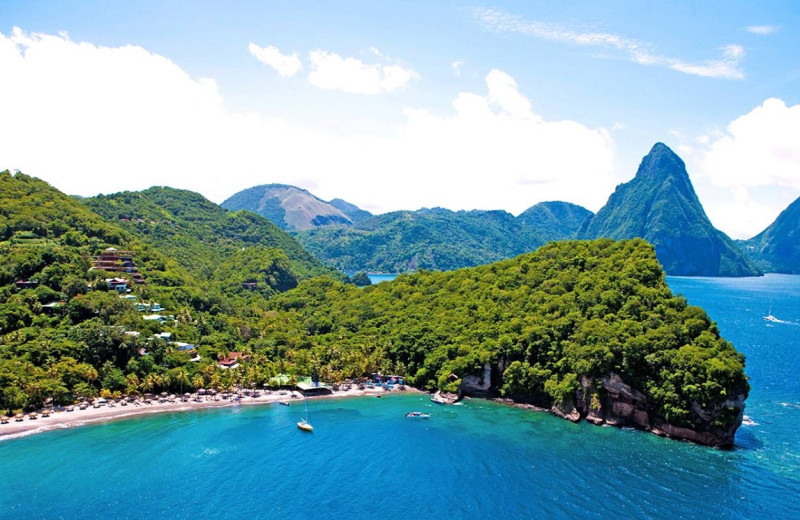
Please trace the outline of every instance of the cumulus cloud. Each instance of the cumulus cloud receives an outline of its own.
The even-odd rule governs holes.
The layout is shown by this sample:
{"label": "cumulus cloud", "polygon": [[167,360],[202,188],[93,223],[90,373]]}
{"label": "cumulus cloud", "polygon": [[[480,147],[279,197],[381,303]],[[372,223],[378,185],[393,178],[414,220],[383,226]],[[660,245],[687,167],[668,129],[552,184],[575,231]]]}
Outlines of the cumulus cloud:
{"label": "cumulus cloud", "polygon": [[369,95],[392,92],[405,87],[412,79],[419,79],[419,74],[412,69],[397,64],[393,64],[376,49],[372,47],[371,51],[376,57],[383,58],[384,64],[368,64],[359,59],[351,57],[344,58],[337,54],[323,50],[315,50],[310,53],[311,69],[308,79],[311,85],[328,90],[338,90],[350,93]]}
{"label": "cumulus cloud", "polygon": [[661,55],[652,51],[649,44],[638,40],[611,33],[594,32],[588,33],[575,31],[557,24],[526,20],[516,15],[496,10],[484,8],[478,8],[472,11],[476,19],[487,29],[498,32],[510,32],[519,33],[534,38],[578,45],[603,47],[619,51],[628,59],[641,65],[666,67],[683,73],[707,77],[730,79],[743,79],[744,75],[739,66],[745,54],[743,48],[737,45],[728,45],[721,48],[722,54],[720,58],[697,62]]}
{"label": "cumulus cloud", "polygon": [[251,42],[248,48],[250,53],[261,62],[273,68],[283,77],[292,77],[302,69],[302,63],[296,54],[286,55],[282,54],[278,48],[274,46],[261,47]]}
{"label": "cumulus cloud", "polygon": [[165,185],[197,191],[216,202],[252,185],[276,182],[299,185],[326,199],[341,197],[374,212],[435,206],[457,209],[506,209],[517,213],[541,200],[567,200],[598,210],[619,179],[613,178],[613,142],[604,128],[588,128],[575,121],[546,121],[535,113],[512,77],[496,69],[487,74],[485,92],[460,92],[445,115],[418,108],[405,109],[405,119],[380,135],[337,131],[320,125],[306,127],[260,113],[240,113],[227,110],[214,80],[191,77],[171,60],[135,46],[107,47],[75,42],[64,35],[28,34],[16,29],[9,37],[0,33],[0,69],[9,80],[0,82],[0,169],[15,168],[39,177],[70,194],[93,195]]}
{"label": "cumulus cloud", "polygon": [[749,238],[762,230],[792,201],[800,194],[800,143],[797,138],[800,134],[800,105],[788,106],[780,99],[770,98],[748,113],[735,119],[720,134],[700,137],[697,141],[700,145],[697,161],[700,175],[710,184],[710,191],[722,189],[729,196],[730,204],[722,205],[718,211],[720,219],[731,223],[734,235]]}
{"label": "cumulus cloud", "polygon": [[773,25],[754,25],[746,27],[746,31],[753,34],[762,35],[770,35],[775,33],[779,31],[780,27]]}

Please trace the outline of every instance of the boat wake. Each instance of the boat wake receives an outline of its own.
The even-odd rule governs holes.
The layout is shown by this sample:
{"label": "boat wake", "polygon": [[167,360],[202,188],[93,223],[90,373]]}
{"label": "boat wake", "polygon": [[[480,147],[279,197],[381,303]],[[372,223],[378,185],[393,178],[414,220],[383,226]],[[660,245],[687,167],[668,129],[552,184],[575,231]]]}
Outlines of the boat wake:
{"label": "boat wake", "polygon": [[749,416],[744,414],[742,422],[742,425],[747,426],[756,426],[760,424],[756,422]]}
{"label": "boat wake", "polygon": [[796,325],[800,325],[796,322],[789,321],[785,320],[782,320],[777,318],[771,314],[767,314],[769,315],[764,316],[763,320],[769,323],[781,324]]}

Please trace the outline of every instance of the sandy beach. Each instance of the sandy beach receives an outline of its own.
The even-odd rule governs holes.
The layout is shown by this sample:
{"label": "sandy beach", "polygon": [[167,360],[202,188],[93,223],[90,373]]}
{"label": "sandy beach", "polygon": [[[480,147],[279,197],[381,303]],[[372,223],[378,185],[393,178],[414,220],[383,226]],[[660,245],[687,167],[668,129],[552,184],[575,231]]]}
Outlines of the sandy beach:
{"label": "sandy beach", "polygon": [[[177,398],[171,401],[157,398],[146,404],[142,401],[129,402],[125,405],[118,403],[105,403],[96,407],[91,405],[83,411],[76,406],[73,411],[56,411],[45,417],[40,415],[34,420],[26,413],[21,421],[10,418],[8,424],[0,424],[0,441],[11,439],[63,428],[69,428],[141,415],[170,412],[181,412],[209,408],[271,404],[276,404],[284,400],[290,404],[302,403],[304,396],[297,390],[292,392],[262,391],[258,397],[243,395],[239,400],[233,396],[223,400],[221,393],[215,396],[191,394],[187,399]],[[363,396],[374,396],[388,393],[387,391],[369,388],[364,390],[353,388],[349,390],[338,390],[329,395],[309,397],[311,400]],[[405,391],[418,392],[418,390],[407,387]],[[394,389],[391,393],[402,392]]]}

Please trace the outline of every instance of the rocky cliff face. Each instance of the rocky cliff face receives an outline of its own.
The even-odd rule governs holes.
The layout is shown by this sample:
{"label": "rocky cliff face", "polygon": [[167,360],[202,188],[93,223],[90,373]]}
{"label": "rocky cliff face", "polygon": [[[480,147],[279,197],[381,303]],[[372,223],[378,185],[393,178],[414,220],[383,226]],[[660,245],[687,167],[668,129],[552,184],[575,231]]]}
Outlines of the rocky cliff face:
{"label": "rocky cliff face", "polygon": [[[745,407],[746,391],[714,406],[710,409],[704,409],[697,403],[692,403],[691,427],[674,425],[659,417],[654,415],[645,395],[622,380],[619,375],[612,373],[602,379],[601,388],[596,388],[590,379],[584,377],[571,402],[556,404],[544,402],[541,396],[532,400],[516,398],[514,402],[526,402],[549,410],[558,416],[576,423],[583,419],[596,425],[608,425],[620,427],[632,427],[675,439],[685,440],[704,445],[728,449],[733,447],[735,432],[741,424]],[[497,387],[485,388],[485,382],[491,380],[491,375],[484,374],[482,378],[467,376],[462,379],[461,394],[479,397],[497,394]]]}

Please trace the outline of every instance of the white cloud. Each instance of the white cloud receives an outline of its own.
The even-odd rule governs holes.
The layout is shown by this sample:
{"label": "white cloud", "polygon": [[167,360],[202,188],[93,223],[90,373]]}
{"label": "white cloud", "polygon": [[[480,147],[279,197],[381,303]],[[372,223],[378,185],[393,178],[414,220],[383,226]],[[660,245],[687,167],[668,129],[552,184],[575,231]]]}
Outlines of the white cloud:
{"label": "white cloud", "polygon": [[780,30],[780,26],[770,25],[754,25],[746,27],[746,31],[753,34],[762,35],[770,35],[775,33]]}
{"label": "white cloud", "polygon": [[0,83],[0,169],[16,168],[47,181],[68,194],[90,195],[165,185],[198,191],[217,203],[249,186],[277,181],[307,187],[324,199],[340,197],[375,212],[437,205],[454,209],[506,209],[517,213],[541,200],[568,200],[598,210],[619,179],[613,178],[613,142],[605,128],[589,128],[573,121],[543,121],[509,75],[495,69],[487,75],[485,93],[460,93],[452,103],[452,112],[441,116],[419,108],[405,109],[405,120],[378,136],[300,126],[260,114],[235,113],[226,109],[214,80],[192,78],[172,61],[135,46],[112,48],[74,42],[65,36],[16,33],[9,37],[0,34],[0,67],[6,79]]}
{"label": "white cloud", "polygon": [[721,58],[698,62],[690,62],[682,59],[659,55],[650,50],[650,45],[635,39],[609,33],[585,33],[577,32],[556,24],[525,20],[515,15],[491,9],[480,8],[473,10],[474,16],[489,30],[500,32],[511,32],[523,34],[534,38],[584,46],[599,46],[618,50],[630,60],[641,65],[666,67],[683,73],[707,77],[730,79],[742,79],[744,75],[738,66],[745,54],[743,48],[737,45],[728,45],[721,48],[722,54]]}
{"label": "white cloud", "polygon": [[697,153],[696,164],[699,174],[708,185],[706,192],[709,197],[727,198],[727,202],[718,203],[718,209],[710,208],[708,213],[714,221],[726,222],[730,227],[732,235],[742,238],[748,238],[763,230],[791,202],[800,194],[800,105],[788,106],[780,99],[770,98],[748,113],[739,117],[730,123],[722,133],[710,136],[702,136],[696,140],[701,146]]}
{"label": "white cloud", "polygon": [[302,64],[297,55],[297,54],[286,55],[282,54],[278,48],[274,46],[261,47],[251,42],[248,48],[250,53],[261,62],[273,68],[283,77],[292,77],[302,69]]}
{"label": "white cloud", "polygon": [[350,57],[344,58],[335,53],[319,50],[315,50],[310,53],[311,69],[308,79],[311,85],[328,90],[339,90],[350,93],[369,95],[392,92],[406,86],[412,79],[419,79],[419,74],[412,69],[395,64],[391,64],[376,48],[370,48],[371,53],[380,58],[384,58],[385,64],[367,64],[359,59]]}
{"label": "white cloud", "polygon": [[451,64],[451,68],[456,76],[461,76],[461,68],[464,64],[464,60],[456,60]]}

